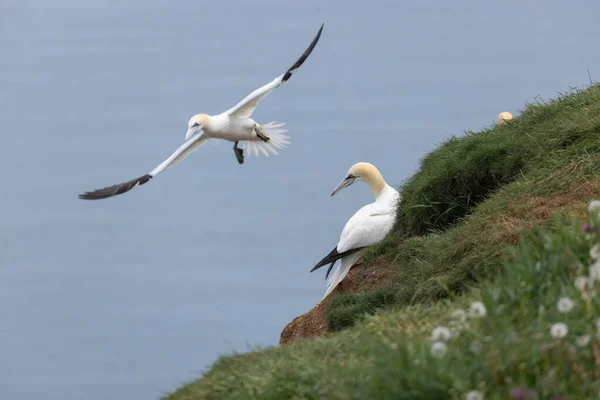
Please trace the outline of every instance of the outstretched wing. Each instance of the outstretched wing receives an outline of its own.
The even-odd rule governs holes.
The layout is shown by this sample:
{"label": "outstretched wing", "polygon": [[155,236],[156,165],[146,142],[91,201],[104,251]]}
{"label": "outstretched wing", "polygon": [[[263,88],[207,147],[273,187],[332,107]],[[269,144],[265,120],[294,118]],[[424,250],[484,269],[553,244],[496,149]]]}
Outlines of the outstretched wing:
{"label": "outstretched wing", "polygon": [[182,146],[181,146],[168,158],[150,172],[138,178],[125,182],[99,189],[87,192],[78,196],[80,199],[89,200],[97,200],[111,197],[125,193],[137,186],[143,185],[162,172],[166,169],[177,164],[180,161],[186,157],[195,149],[203,145],[209,139],[204,135],[198,135],[185,142]]}
{"label": "outstretched wing", "polygon": [[234,116],[240,118],[249,118],[257,106],[260,100],[269,94],[274,89],[278,87],[289,79],[295,71],[297,69],[301,66],[311,53],[319,40],[324,24],[322,24],[317,34],[309,46],[303,54],[283,75],[279,76],[269,83],[251,93],[235,106],[226,112],[227,115]]}

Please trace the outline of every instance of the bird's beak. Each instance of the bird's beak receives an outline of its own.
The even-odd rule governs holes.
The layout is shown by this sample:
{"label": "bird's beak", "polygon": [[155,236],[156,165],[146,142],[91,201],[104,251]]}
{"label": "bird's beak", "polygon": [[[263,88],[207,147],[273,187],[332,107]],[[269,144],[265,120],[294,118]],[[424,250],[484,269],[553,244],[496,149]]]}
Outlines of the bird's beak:
{"label": "bird's beak", "polygon": [[356,178],[356,177],[352,175],[348,175],[334,190],[331,194],[331,196],[333,196],[339,191],[353,184]]}
{"label": "bird's beak", "polygon": [[200,126],[193,126],[188,128],[185,138],[185,141],[189,140],[193,135],[202,129],[202,125],[198,125]]}

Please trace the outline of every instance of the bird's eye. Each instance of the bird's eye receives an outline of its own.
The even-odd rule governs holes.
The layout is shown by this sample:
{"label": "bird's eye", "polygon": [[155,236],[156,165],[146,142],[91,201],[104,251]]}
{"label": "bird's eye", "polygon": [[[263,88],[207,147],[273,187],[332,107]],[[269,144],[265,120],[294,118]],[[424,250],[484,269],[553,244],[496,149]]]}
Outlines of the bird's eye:
{"label": "bird's eye", "polygon": [[197,122],[193,124],[192,127],[198,127],[199,126],[199,122],[198,124]]}
{"label": "bird's eye", "polygon": [[352,174],[347,174],[349,175],[345,178],[348,179],[354,179],[357,177]]}

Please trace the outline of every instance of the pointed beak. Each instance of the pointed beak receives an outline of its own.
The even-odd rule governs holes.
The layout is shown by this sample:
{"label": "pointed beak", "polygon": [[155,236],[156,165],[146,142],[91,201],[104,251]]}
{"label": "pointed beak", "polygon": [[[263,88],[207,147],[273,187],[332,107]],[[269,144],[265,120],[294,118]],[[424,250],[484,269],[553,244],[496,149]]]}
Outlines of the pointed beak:
{"label": "pointed beak", "polygon": [[194,125],[196,126],[189,127],[186,134],[185,139],[185,141],[189,140],[192,136],[202,129],[202,125]]}
{"label": "pointed beak", "polygon": [[335,188],[331,194],[331,196],[333,196],[338,192],[343,189],[353,184],[356,178],[355,176],[349,175]]}

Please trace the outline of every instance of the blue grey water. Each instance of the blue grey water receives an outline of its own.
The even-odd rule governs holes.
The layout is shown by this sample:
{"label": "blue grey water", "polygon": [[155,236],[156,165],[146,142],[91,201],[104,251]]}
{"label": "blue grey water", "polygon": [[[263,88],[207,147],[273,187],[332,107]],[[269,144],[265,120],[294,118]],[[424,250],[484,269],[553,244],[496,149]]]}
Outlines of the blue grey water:
{"label": "blue grey water", "polygon": [[[309,269],[336,244],[344,222],[372,196],[367,187],[356,185],[331,198],[329,194],[355,161],[376,163],[390,184],[398,185],[416,170],[420,158],[449,136],[491,125],[500,111],[516,112],[534,96],[553,97],[557,91],[588,84],[587,71],[600,78],[598,3],[593,1],[527,3],[517,0],[498,2],[464,1],[376,1],[362,2],[302,0],[210,1],[129,0],[86,2],[71,0],[1,0],[0,13],[0,399],[152,399],[201,374],[220,354],[276,343],[284,325],[319,301],[325,289],[323,273],[308,274]],[[116,198],[93,203],[76,199],[80,192],[132,179],[152,169],[183,142],[188,118],[196,112],[217,113],[229,108],[251,91],[282,73],[305,49],[323,20],[326,24],[320,42],[310,58],[291,80],[262,101],[254,116],[260,122],[285,121],[293,143],[277,157],[248,158],[243,167],[236,163],[230,144],[214,141],[148,184]]]}

